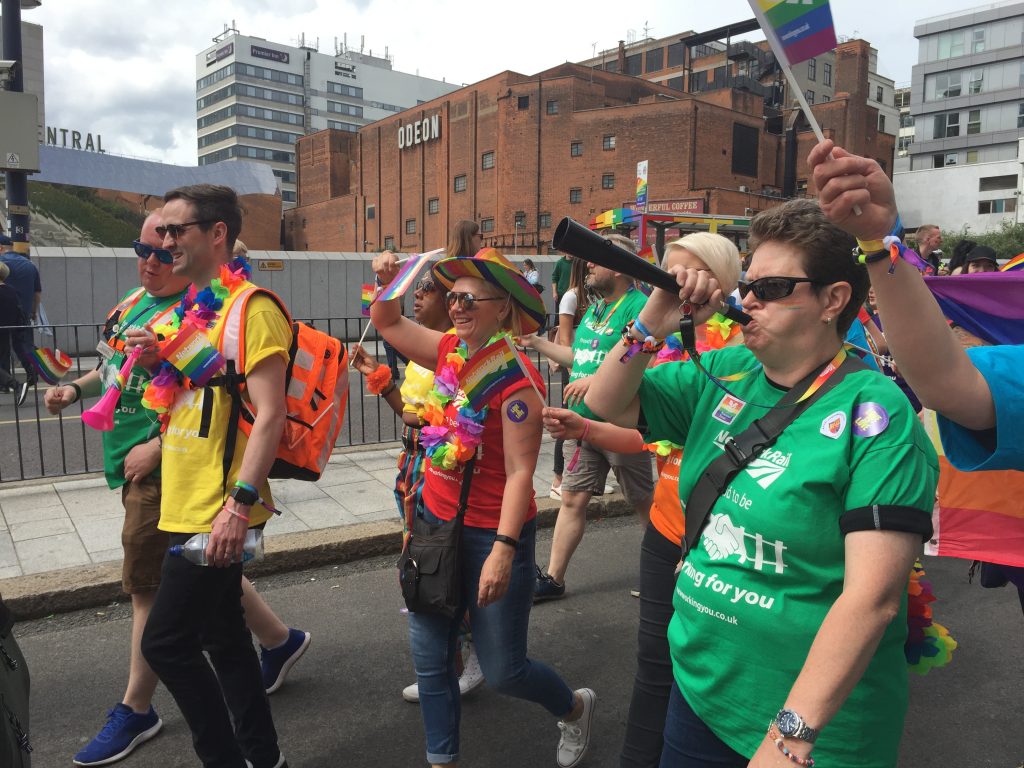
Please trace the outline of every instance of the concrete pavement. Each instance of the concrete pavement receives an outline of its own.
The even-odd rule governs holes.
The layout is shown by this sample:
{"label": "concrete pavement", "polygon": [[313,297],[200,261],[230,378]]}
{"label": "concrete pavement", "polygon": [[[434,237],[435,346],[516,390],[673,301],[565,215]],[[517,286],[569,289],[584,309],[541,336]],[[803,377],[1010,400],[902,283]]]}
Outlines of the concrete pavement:
{"label": "concrete pavement", "polygon": [[[20,618],[29,618],[106,603],[119,598],[122,554],[120,537],[123,518],[120,490],[110,491],[101,475],[50,482],[23,482],[0,487],[0,594]],[[287,480],[271,480],[274,501],[283,514],[267,523],[266,559],[247,570],[259,575],[398,551],[401,527],[393,493],[399,443],[337,450],[320,480],[315,483]],[[534,481],[542,524],[552,524],[558,504],[548,498],[551,480],[553,442],[545,435]],[[627,513],[618,493],[593,505],[593,515]]]}

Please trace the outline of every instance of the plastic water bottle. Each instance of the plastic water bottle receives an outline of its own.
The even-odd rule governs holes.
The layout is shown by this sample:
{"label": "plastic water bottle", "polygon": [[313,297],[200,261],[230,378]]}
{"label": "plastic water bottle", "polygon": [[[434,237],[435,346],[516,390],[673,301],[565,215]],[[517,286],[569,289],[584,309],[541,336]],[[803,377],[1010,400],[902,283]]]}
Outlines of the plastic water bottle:
{"label": "plastic water bottle", "polygon": [[[200,533],[193,536],[183,544],[171,545],[168,550],[171,555],[183,557],[195,565],[208,566],[206,551],[210,534],[206,533]],[[235,562],[248,562],[262,558],[264,554],[263,530],[249,529],[246,534],[241,558]]]}

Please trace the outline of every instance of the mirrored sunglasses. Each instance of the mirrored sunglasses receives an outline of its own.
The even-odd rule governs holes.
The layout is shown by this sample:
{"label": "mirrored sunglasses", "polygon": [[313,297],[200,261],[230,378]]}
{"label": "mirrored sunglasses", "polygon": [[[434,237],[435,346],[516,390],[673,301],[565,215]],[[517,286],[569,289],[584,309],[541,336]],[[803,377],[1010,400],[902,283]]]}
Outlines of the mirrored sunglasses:
{"label": "mirrored sunglasses", "polygon": [[449,308],[453,307],[458,303],[464,311],[473,311],[476,302],[495,301],[505,301],[505,297],[476,297],[474,294],[466,292],[457,292],[449,291],[446,295],[446,301]]}

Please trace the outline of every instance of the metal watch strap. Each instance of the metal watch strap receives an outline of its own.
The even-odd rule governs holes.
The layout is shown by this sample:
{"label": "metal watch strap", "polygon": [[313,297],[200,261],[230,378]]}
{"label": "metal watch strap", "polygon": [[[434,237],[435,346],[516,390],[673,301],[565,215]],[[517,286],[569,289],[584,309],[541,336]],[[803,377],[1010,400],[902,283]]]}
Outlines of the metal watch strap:
{"label": "metal watch strap", "polygon": [[[773,723],[782,736],[799,740],[813,744],[818,736],[818,731],[810,727],[800,715],[791,709],[782,708],[778,713]],[[783,729],[781,722],[784,717],[789,720],[796,722],[796,729],[788,733]]]}

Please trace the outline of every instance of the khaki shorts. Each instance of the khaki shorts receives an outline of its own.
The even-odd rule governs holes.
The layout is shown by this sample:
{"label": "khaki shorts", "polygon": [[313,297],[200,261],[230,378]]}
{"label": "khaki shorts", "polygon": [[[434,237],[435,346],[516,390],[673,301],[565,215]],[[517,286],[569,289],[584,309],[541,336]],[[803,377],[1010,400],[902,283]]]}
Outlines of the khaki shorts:
{"label": "khaki shorts", "polygon": [[122,500],[125,511],[125,517],[122,532],[122,542],[124,554],[122,578],[123,591],[128,594],[142,593],[156,590],[159,586],[162,563],[169,544],[169,535],[157,528],[160,516],[161,488],[159,479],[147,477],[139,481],[126,483],[122,488]]}
{"label": "khaki shorts", "polygon": [[578,444],[576,440],[566,440],[562,446],[565,465],[561,488],[570,491],[585,491],[595,495],[602,495],[609,469],[613,471],[627,501],[639,511],[646,513],[652,500],[656,480],[653,454],[648,451],[637,453],[619,453],[599,448],[587,442],[582,443],[579,460],[572,472],[568,468]]}

